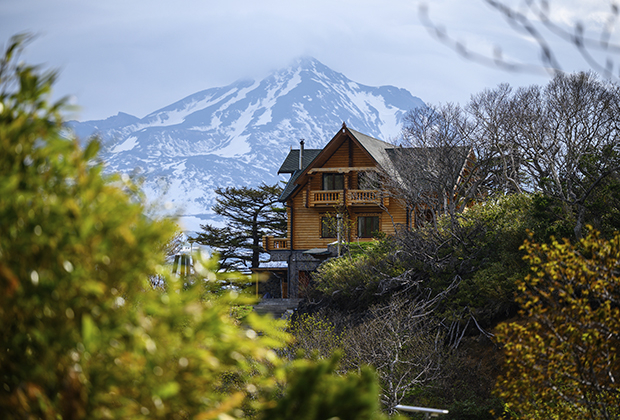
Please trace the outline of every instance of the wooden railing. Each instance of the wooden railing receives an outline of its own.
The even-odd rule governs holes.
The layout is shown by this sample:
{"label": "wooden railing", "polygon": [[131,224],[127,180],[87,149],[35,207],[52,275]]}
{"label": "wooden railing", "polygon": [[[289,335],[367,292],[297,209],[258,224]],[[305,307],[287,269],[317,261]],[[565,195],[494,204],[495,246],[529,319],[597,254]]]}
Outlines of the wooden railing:
{"label": "wooden railing", "polygon": [[288,243],[288,238],[275,238],[272,236],[263,236],[262,241],[263,239],[263,248],[268,251],[275,250],[289,250]]}
{"label": "wooden railing", "polygon": [[[389,205],[389,198],[383,195],[380,191],[374,190],[347,190],[347,196],[346,205]],[[344,204],[343,200],[344,194],[343,190],[323,190],[319,191],[310,191],[309,204],[310,207],[319,206],[335,206]]]}
{"label": "wooden railing", "polygon": [[326,191],[311,191],[310,196],[309,205],[312,206],[322,205],[331,206],[344,204],[343,203],[342,199],[345,193],[341,190],[328,190]]}
{"label": "wooden railing", "polygon": [[369,204],[389,206],[389,197],[383,195],[382,192],[375,190],[348,190],[347,204],[352,205],[361,205]]}

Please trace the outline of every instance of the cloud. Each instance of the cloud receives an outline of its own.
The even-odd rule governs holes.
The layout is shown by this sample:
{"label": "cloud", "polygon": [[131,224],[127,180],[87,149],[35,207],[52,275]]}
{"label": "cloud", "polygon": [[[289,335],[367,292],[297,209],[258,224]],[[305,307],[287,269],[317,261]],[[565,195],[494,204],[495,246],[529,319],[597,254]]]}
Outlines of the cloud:
{"label": "cloud", "polygon": [[[418,2],[401,0],[299,0],[294,2],[281,0],[230,0],[225,2],[212,0],[186,0],[174,2],[167,0],[110,0],[95,2],[79,0],[2,0],[4,12],[0,18],[0,39],[5,40],[14,33],[28,31],[42,34],[27,51],[26,60],[61,69],[61,76],[56,89],[59,95],[74,94],[83,108],[79,119],[104,118],[122,111],[141,117],[192,93],[211,87],[227,85],[241,78],[262,78],[271,71],[289,64],[296,56],[311,55],[357,82],[369,85],[394,85],[405,88],[428,102],[465,101],[472,93],[503,81],[519,84],[543,83],[545,78],[503,73],[468,62],[430,36],[418,19]],[[482,1],[435,0],[428,2],[431,17],[472,48],[487,54],[499,43],[507,56],[537,62],[538,51],[530,40],[516,33]],[[577,0],[569,0],[558,14],[563,19],[584,9]]]}

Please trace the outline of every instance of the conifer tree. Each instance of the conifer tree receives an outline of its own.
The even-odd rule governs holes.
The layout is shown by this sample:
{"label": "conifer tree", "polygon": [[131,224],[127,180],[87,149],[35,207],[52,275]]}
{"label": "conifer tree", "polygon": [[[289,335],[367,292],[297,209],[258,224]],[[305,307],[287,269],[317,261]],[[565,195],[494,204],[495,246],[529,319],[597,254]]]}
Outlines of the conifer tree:
{"label": "conifer tree", "polygon": [[259,267],[260,261],[260,254],[264,251],[261,245],[262,236],[267,235],[281,236],[286,230],[286,216],[285,209],[278,203],[278,199],[283,190],[279,184],[271,185],[261,184],[258,188],[242,187],[217,188],[215,191],[218,196],[213,210],[216,214],[224,217],[227,223],[225,227],[221,228],[211,225],[201,225],[203,231],[194,238],[196,242],[214,249],[219,253],[221,268],[225,270],[251,268]]}

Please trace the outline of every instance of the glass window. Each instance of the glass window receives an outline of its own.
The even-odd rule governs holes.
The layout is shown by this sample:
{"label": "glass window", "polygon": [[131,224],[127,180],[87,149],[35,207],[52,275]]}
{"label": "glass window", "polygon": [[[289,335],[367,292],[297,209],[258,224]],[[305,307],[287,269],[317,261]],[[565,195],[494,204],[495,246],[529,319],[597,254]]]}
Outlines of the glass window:
{"label": "glass window", "polygon": [[369,238],[373,237],[374,233],[379,232],[379,216],[359,216],[358,219],[358,237],[363,238]]}
{"label": "glass window", "polygon": [[323,190],[344,190],[344,174],[339,174],[327,173],[323,175]]}
{"label": "glass window", "polygon": [[376,172],[364,171],[358,173],[358,189],[363,190],[373,190],[378,189],[378,177]]}
{"label": "glass window", "polygon": [[324,216],[321,219],[321,238],[337,238],[337,221],[336,217]]}

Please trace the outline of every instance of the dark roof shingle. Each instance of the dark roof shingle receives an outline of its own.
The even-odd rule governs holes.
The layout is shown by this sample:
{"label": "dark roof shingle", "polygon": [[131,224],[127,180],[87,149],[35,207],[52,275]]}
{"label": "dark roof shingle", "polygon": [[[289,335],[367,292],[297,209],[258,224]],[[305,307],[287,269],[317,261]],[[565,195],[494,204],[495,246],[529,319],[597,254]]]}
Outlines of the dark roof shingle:
{"label": "dark roof shingle", "polygon": [[[299,149],[292,149],[287,156],[278,171],[278,174],[287,173],[293,173],[299,169]],[[304,149],[303,160],[303,169],[307,167],[321,151],[323,149]]]}

